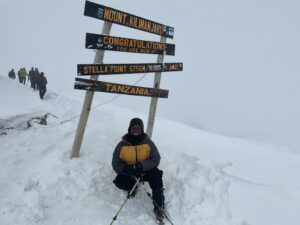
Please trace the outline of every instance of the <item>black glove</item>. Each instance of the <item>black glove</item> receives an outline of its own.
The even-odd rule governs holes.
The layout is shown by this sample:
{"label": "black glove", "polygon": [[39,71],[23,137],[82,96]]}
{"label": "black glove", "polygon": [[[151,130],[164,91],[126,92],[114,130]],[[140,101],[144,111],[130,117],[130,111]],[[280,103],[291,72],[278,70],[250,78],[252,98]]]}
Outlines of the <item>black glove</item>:
{"label": "black glove", "polygon": [[137,173],[139,173],[143,172],[143,165],[140,163],[138,163],[134,165],[135,169],[136,174]]}
{"label": "black glove", "polygon": [[135,175],[136,177],[140,177],[143,171],[143,165],[140,163],[136,163],[138,164],[134,164]]}
{"label": "black glove", "polygon": [[123,169],[122,170],[123,173],[129,176],[134,176],[136,173],[134,165],[125,165]]}

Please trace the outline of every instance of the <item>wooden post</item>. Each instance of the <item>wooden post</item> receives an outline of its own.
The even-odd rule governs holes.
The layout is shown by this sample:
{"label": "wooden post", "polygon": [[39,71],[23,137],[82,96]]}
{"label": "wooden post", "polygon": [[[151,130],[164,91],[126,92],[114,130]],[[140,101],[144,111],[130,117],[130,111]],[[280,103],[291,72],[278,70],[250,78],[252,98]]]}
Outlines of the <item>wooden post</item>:
{"label": "wooden post", "polygon": [[[76,133],[74,141],[70,158],[72,159],[74,157],[79,157],[80,151],[81,146],[85,130],[91,107],[94,94],[94,92],[92,91],[86,91],[86,93],[84,101],[82,110],[78,124]],[[94,60],[94,64],[102,64],[105,51],[103,50],[97,50],[95,56]],[[108,22],[104,22],[102,33],[104,35],[109,35],[111,29],[112,23]],[[98,80],[98,76],[91,76],[90,79],[97,80]]]}
{"label": "wooden post", "polygon": [[[151,139],[152,135],[154,124],[155,117],[157,105],[158,99],[157,97],[152,97],[151,100],[149,113],[148,117],[148,121],[147,128],[146,132]],[[156,72],[155,75],[154,84],[153,88],[160,88],[161,72]],[[164,57],[164,55],[158,55],[157,59],[157,63],[163,63]],[[161,37],[160,42],[165,43],[166,43],[166,37],[162,36]]]}

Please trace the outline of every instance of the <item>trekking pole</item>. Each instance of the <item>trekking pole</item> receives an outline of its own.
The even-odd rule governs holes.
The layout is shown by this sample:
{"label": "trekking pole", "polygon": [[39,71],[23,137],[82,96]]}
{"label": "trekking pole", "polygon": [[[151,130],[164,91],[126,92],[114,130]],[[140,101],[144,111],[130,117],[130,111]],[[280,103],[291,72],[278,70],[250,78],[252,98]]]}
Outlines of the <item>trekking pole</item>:
{"label": "trekking pole", "polygon": [[113,224],[116,219],[117,221],[117,216],[118,216],[122,209],[125,205],[127,201],[129,198],[129,197],[133,192],[138,184],[139,184],[140,178],[134,178],[136,179],[136,183],[135,184],[128,194],[127,194],[126,198],[123,203],[120,207],[116,214],[113,218],[110,224],[111,225]]}
{"label": "trekking pole", "polygon": [[[161,212],[162,212],[164,216],[171,225],[175,225],[173,223],[167,215],[162,207],[161,208],[153,198],[151,194],[150,192],[149,194],[147,187],[146,187],[144,182],[142,182],[143,188],[147,196],[152,200],[154,204],[160,211]],[[136,180],[138,179],[136,178],[135,178]]]}

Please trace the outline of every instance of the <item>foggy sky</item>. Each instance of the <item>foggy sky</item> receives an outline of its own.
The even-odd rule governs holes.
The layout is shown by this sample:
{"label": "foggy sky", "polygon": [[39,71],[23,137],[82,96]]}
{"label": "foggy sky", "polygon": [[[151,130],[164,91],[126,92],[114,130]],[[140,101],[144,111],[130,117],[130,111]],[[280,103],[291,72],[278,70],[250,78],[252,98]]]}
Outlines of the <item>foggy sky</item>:
{"label": "foggy sky", "polygon": [[[300,18],[300,1],[292,0],[254,0],[250,1],[226,0],[201,1],[191,0],[186,1],[156,0],[143,2],[137,0],[119,1],[93,1],[108,6],[170,26],[175,27],[174,39],[167,39],[168,43],[176,44],[176,56],[165,56],[165,62],[184,62],[184,72],[162,73],[161,88],[170,90],[169,99],[159,99],[157,115],[181,121],[199,128],[224,134],[284,146],[296,150],[300,147],[299,108],[300,36],[299,22]],[[27,71],[32,66],[37,67],[47,75],[49,88],[82,101],[85,92],[73,89],[77,64],[92,63],[95,51],[85,49],[85,32],[101,33],[103,21],[83,16],[84,0],[58,0],[54,1],[38,0],[0,0],[0,73],[5,76],[11,68],[27,67]],[[104,63],[154,63],[157,57],[153,55],[113,52],[105,52]],[[150,99],[145,97],[135,97],[122,95],[112,103],[148,114]],[[110,35],[146,40],[159,41],[159,36],[113,24]],[[99,79],[111,82],[132,84],[142,76],[140,73],[131,75],[107,76]],[[137,85],[151,87],[153,84],[154,74],[149,74]],[[96,93],[95,102],[104,102],[114,97],[112,94]]]}

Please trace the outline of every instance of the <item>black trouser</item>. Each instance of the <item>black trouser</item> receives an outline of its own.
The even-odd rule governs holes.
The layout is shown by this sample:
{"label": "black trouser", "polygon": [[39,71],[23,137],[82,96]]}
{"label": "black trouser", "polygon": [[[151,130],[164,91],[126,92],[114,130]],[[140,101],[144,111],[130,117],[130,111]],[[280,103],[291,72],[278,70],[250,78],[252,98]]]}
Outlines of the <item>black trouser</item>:
{"label": "black trouser", "polygon": [[35,81],[31,78],[30,80],[31,84],[31,88],[35,89]]}
{"label": "black trouser", "polygon": [[[145,172],[145,174],[142,178],[143,181],[148,181],[149,185],[152,190],[153,201],[155,201],[156,202],[158,206],[163,207],[164,205],[163,184],[162,176],[164,172],[160,170],[156,167],[151,170]],[[119,188],[127,191],[131,190],[136,182],[135,178],[121,174],[118,174],[113,182]],[[155,205],[154,203],[154,207],[156,207]]]}
{"label": "black trouser", "polygon": [[46,92],[46,87],[40,87],[39,92],[41,100],[42,99],[43,99],[44,96]]}
{"label": "black trouser", "polygon": [[35,81],[34,84],[34,90],[39,90],[39,85],[37,81]]}

